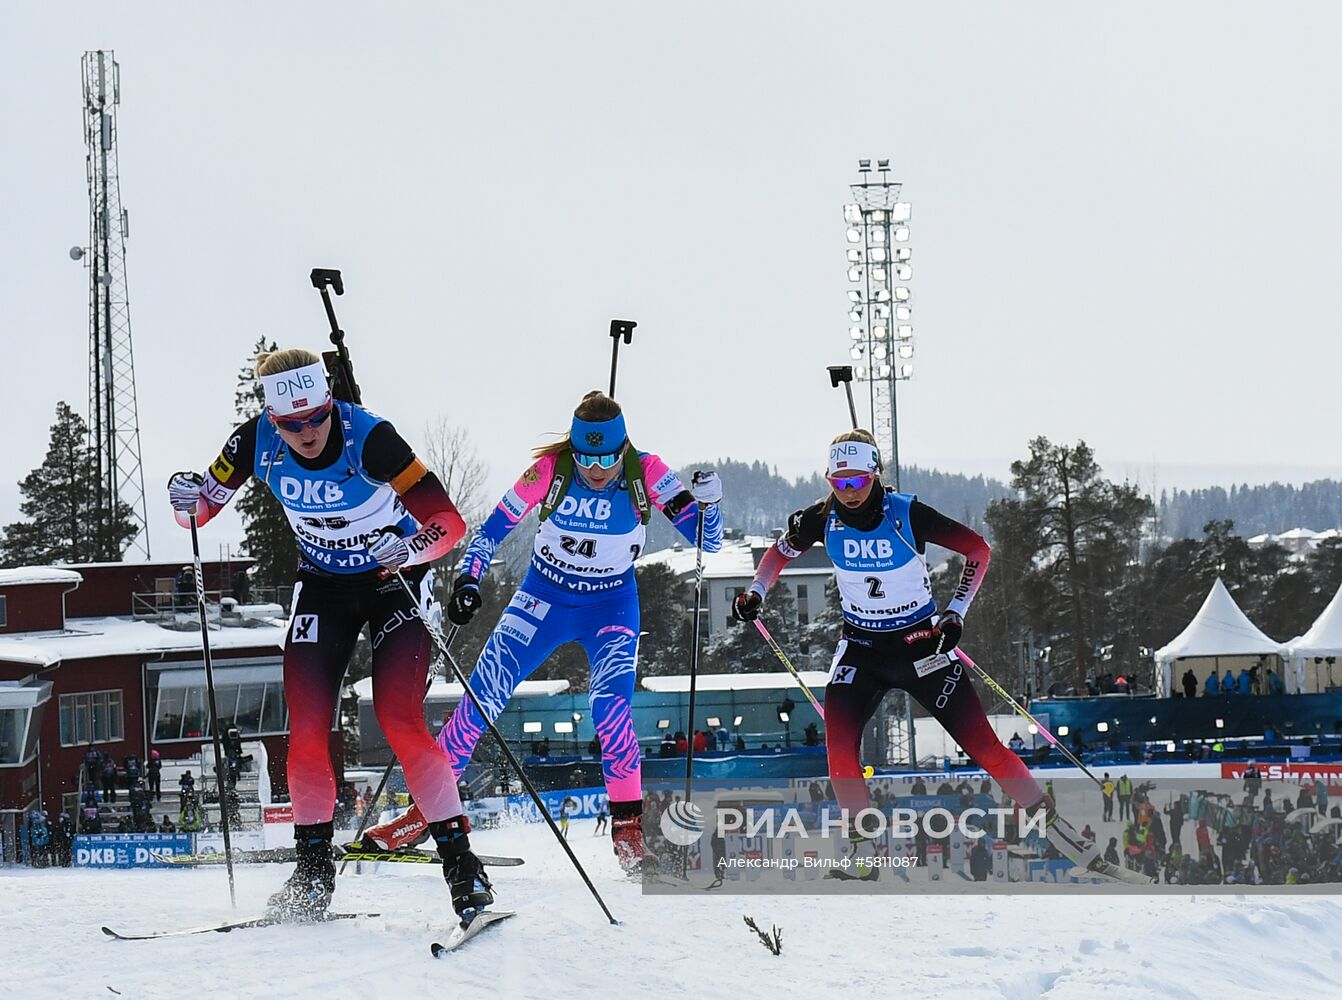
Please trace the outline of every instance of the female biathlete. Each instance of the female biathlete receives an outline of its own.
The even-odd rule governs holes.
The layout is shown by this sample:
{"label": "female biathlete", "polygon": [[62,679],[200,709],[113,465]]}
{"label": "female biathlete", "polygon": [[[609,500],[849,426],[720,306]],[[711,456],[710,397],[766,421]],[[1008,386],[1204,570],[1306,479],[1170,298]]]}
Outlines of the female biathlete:
{"label": "female biathlete", "polygon": [[[961,637],[964,616],[984,578],[991,552],[983,536],[908,495],[883,487],[879,452],[869,431],[855,430],[836,437],[830,447],[827,475],[832,495],[790,516],[786,531],[762,559],[750,588],[733,601],[732,615],[743,622],[758,619],[764,597],[787,563],[821,542],[834,566],[844,622],[824,698],[829,774],[839,806],[852,818],[871,804],[859,757],[863,730],[887,692],[894,687],[910,692],[942,725],[955,741],[1028,812],[1045,806],[1050,840],[1077,864],[1088,867],[1096,852],[1079,852],[1080,836],[1053,811],[1053,804],[1019,758],[1000,742],[990,725],[965,667],[952,652]],[[938,616],[924,553],[929,542],[962,554],[966,562],[947,609]]]}
{"label": "female biathlete", "polygon": [[[630,718],[640,621],[633,563],[643,549],[650,510],[657,507],[692,545],[700,506],[704,507],[704,551],[721,549],[720,481],[714,472],[695,472],[690,491],[657,455],[637,451],[629,441],[620,405],[601,392],[591,392],[576,407],[568,436],[535,450],[535,461],[519,478],[471,540],[447,605],[448,618],[464,626],[480,606],[480,585],[498,546],[533,508],[540,506],[540,521],[527,574],[486,643],[470,677],[470,686],[492,721],[498,718],[514,691],[559,645],[573,641],[583,645],[590,663],[589,696],[594,726],[600,740],[615,852],[625,870],[634,873],[656,864],[643,839],[640,747]],[[458,776],[464,771],[485,725],[472,703],[463,700],[437,738]],[[406,815],[368,831],[369,838],[394,849],[416,840],[423,829],[422,803],[416,795],[416,806]]]}
{"label": "female biathlete", "polygon": [[[370,626],[375,712],[392,749],[402,763],[407,784],[429,820],[456,911],[462,915],[493,902],[490,884],[472,850],[455,779],[424,722],[422,701],[430,660],[430,638],[417,617],[433,608],[426,564],[446,554],[465,534],[465,525],[445,489],[389,422],[358,405],[333,399],[321,359],[309,350],[293,349],[258,355],[256,371],[264,389],[265,412],[236,429],[204,476],[177,472],[168,484],[178,522],[187,527],[192,509],[201,525],[217,514],[251,475],[263,480],[281,503],[296,537],[299,556],[290,624],[283,657],[284,690],[289,712],[288,780],[293,809],[298,862],[292,877],[270,899],[271,911],[282,917],[319,918],[330,903],[335,877],[331,848],[336,793],[328,738],[340,686],[359,632],[366,622]],[[420,595],[420,607],[391,573],[400,569]]]}

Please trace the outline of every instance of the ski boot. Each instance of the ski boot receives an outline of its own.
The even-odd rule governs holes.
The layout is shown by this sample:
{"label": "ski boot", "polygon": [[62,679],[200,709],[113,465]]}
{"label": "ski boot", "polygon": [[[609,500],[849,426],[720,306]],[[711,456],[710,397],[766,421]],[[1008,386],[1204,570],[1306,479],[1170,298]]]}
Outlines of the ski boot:
{"label": "ski boot", "polygon": [[412,805],[408,812],[389,821],[366,829],[360,841],[354,847],[374,845],[378,848],[395,851],[403,849],[412,849],[430,838],[429,825],[416,805]]}
{"label": "ski boot", "polygon": [[428,827],[443,863],[444,876],[450,890],[453,907],[459,918],[463,928],[467,927],[478,913],[494,903],[491,883],[482,864],[470,848],[468,835],[470,830],[469,820],[463,815],[451,819],[429,823]]}
{"label": "ski boot", "polygon": [[333,823],[327,822],[322,824],[295,826],[296,849],[298,857],[295,870],[279,891],[269,896],[266,915],[285,921],[307,921],[324,919],[335,888],[335,868],[332,858]]}
{"label": "ski boot", "polygon": [[[875,858],[875,849],[870,838],[857,829],[852,827],[847,834],[848,850],[844,857],[850,863],[848,868],[831,868],[825,873],[824,879],[850,881],[854,880],[873,881],[879,879],[880,869],[868,861]],[[866,857],[862,857],[864,846],[866,850]]]}
{"label": "ski boot", "polygon": [[627,875],[637,878],[656,875],[660,868],[660,858],[648,848],[644,839],[642,827],[642,800],[629,802],[611,802],[611,834],[614,852],[622,868]]}

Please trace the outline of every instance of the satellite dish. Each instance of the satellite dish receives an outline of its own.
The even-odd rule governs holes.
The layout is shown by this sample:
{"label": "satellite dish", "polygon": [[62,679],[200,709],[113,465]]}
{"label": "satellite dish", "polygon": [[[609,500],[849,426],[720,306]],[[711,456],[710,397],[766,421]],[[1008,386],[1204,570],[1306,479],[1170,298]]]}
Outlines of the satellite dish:
{"label": "satellite dish", "polygon": [[79,246],[72,246],[69,251],[69,255],[71,259],[77,261],[81,260],[84,255],[84,249]]}

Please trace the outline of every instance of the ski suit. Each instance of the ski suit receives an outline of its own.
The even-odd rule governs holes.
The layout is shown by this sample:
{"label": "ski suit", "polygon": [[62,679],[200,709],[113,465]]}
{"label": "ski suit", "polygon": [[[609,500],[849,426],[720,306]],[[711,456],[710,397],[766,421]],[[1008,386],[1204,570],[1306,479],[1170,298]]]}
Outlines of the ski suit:
{"label": "ski suit", "polygon": [[[250,476],[263,481],[282,504],[298,545],[299,563],[284,657],[284,692],[289,711],[288,779],[295,823],[303,827],[332,821],[337,794],[330,754],[330,730],[342,679],[363,624],[370,625],[374,705],[379,724],[403,766],[407,784],[430,823],[462,814],[457,785],[422,717],[422,700],[430,659],[430,639],[418,617],[438,614],[425,564],[446,554],[465,533],[465,526],[445,490],[389,422],[359,405],[337,400],[327,445],[320,456],[308,460],[288,449],[269,419],[255,417],[235,430],[204,477],[196,522],[202,524],[224,507]],[[401,533],[412,553],[404,574],[419,598],[412,601],[398,580],[387,576],[368,552],[369,533],[388,527]],[[186,514],[178,514],[179,523],[189,524]]]}
{"label": "ski suit", "polygon": [[[535,537],[528,572],[483,649],[470,678],[470,686],[492,721],[498,718],[515,689],[561,644],[577,641],[586,651],[590,665],[589,697],[593,723],[601,744],[603,776],[612,803],[642,800],[640,749],[631,718],[640,618],[633,564],[644,547],[645,531],[622,474],[600,491],[592,488],[576,473],[561,504],[541,525]],[[525,471],[472,538],[461,566],[461,575],[482,580],[498,546],[531,510],[543,503],[554,473],[555,456],[543,456]],[[693,545],[699,507],[678,476],[655,454],[638,454],[651,501]],[[469,701],[462,701],[437,738],[460,776],[484,730],[484,721]],[[704,508],[704,550],[719,551],[723,536],[721,517],[716,504]]]}
{"label": "ski suit", "polygon": [[964,555],[965,565],[947,609],[964,615],[980,585],[990,558],[990,548],[979,534],[918,501],[915,496],[880,488],[879,481],[866,502],[852,512],[830,497],[791,515],[786,532],[763,557],[751,588],[763,596],[787,563],[822,542],[834,567],[844,618],[842,636],[834,656],[824,702],[829,773],[839,805],[853,815],[870,804],[860,759],[861,734],[888,690],[900,687],[919,701],[979,765],[988,771],[1014,801],[1031,807],[1045,795],[1020,758],[1003,745],[990,726],[960,653],[952,650],[949,663],[919,676],[916,663],[935,654],[939,642],[932,629],[936,608],[924,555],[928,541]]}

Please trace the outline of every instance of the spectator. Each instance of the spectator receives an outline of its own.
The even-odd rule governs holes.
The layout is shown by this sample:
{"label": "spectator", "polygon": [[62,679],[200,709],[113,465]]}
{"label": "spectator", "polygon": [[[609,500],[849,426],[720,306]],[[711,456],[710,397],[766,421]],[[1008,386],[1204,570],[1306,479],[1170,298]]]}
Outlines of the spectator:
{"label": "spectator", "polygon": [[1185,819],[1185,809],[1182,796],[1170,804],[1165,811],[1170,818],[1170,831],[1171,839],[1174,845],[1180,846],[1182,825]]}
{"label": "spectator", "polygon": [[102,760],[101,779],[104,796],[104,801],[115,804],[116,800],[118,774],[115,760],[109,755],[104,755]]}
{"label": "spectator", "polygon": [[542,739],[539,744],[539,756],[545,757],[549,757],[551,752],[550,742],[549,742],[548,737]]}
{"label": "spectator", "polygon": [[1101,787],[1103,802],[1103,808],[1102,821],[1109,822],[1113,820],[1113,809],[1114,803],[1115,785],[1108,772],[1105,772]]}
{"label": "spectator", "polygon": [[232,595],[239,605],[247,605],[251,603],[251,585],[248,571],[244,567],[232,575],[231,583]]}
{"label": "spectator", "polygon": [[1221,695],[1237,694],[1238,686],[1233,670],[1228,668],[1226,673],[1221,680]]}
{"label": "spectator", "polygon": [[201,831],[203,819],[199,805],[193,793],[183,797],[178,819],[178,827],[182,833],[192,833]]}
{"label": "spectator", "polygon": [[161,783],[162,759],[158,750],[151,750],[149,759],[146,765],[146,783],[147,791],[155,797],[155,801],[161,802],[162,798]]}
{"label": "spectator", "polygon": [[142,781],[137,781],[131,789],[129,794],[131,810],[133,832],[152,832],[153,828],[151,812],[151,802]]}
{"label": "spectator", "polygon": [[689,743],[684,731],[677,731],[675,734],[675,747],[676,753],[682,755],[688,753]]}
{"label": "spectator", "polygon": [[1216,862],[1212,844],[1211,833],[1205,816],[1198,819],[1196,831],[1196,841],[1198,848],[1200,863]]}
{"label": "spectator", "polygon": [[169,815],[164,814],[162,820],[158,828],[158,832],[164,834],[175,834],[177,831],[177,827],[172,821]]}
{"label": "spectator", "polygon": [[1131,810],[1132,782],[1126,774],[1121,774],[1118,780],[1116,789],[1119,809],[1119,821],[1132,818]]}
{"label": "spectator", "polygon": [[372,806],[374,798],[373,790],[370,784],[367,784],[362,795],[362,799],[366,810]]}
{"label": "spectator", "polygon": [[1196,675],[1190,666],[1182,677],[1182,686],[1184,690],[1185,698],[1190,699],[1196,697],[1197,683]]}
{"label": "spectator", "polygon": [[27,836],[30,863],[35,867],[48,867],[52,862],[52,852],[51,833],[46,812],[36,808],[29,813],[28,820]]}
{"label": "spectator", "polygon": [[1306,783],[1302,783],[1297,797],[1296,804],[1297,809],[1305,808],[1314,809],[1315,805],[1313,786]]}
{"label": "spectator", "polygon": [[1104,860],[1112,865],[1119,866],[1121,861],[1117,848],[1118,838],[1111,836],[1104,853]]}
{"label": "spectator", "polygon": [[1267,693],[1270,695],[1279,695],[1284,693],[1284,684],[1281,678],[1273,669],[1269,668],[1267,672]]}
{"label": "spectator", "polygon": [[1008,748],[1016,753],[1020,753],[1026,749],[1024,741],[1017,731],[1016,731],[1008,742]]}
{"label": "spectator", "polygon": [[981,837],[975,839],[969,855],[970,872],[973,880],[982,882],[987,880],[991,869],[991,856],[985,844],[986,838]]}
{"label": "spectator", "polygon": [[84,755],[85,783],[87,787],[95,787],[100,785],[103,760],[104,755],[91,744]]}
{"label": "spectator", "polygon": [[913,782],[910,789],[910,794],[914,796],[927,796],[927,788],[924,780],[920,777]]}
{"label": "spectator", "polygon": [[810,747],[815,747],[820,745],[821,741],[819,731],[816,723],[812,722],[807,724],[804,731],[804,745]]}
{"label": "spectator", "polygon": [[1238,677],[1237,685],[1238,689],[1238,694],[1246,696],[1252,694],[1252,679],[1247,668],[1241,668]]}
{"label": "spectator", "polygon": [[1262,679],[1260,675],[1260,671],[1261,663],[1255,665],[1250,668],[1249,673],[1253,695],[1260,695],[1262,692]]}
{"label": "spectator", "polygon": [[184,799],[188,796],[194,796],[195,790],[195,780],[190,770],[186,770],[179,778],[179,797]]}
{"label": "spectator", "polygon": [[671,757],[675,755],[676,751],[676,741],[674,735],[668,730],[663,733],[662,740],[660,746],[660,757]]}
{"label": "spectator", "polygon": [[735,748],[738,752],[746,750],[746,742],[743,736],[738,733],[735,742]]}
{"label": "spectator", "polygon": [[1119,675],[1115,680],[1114,684],[1115,692],[1121,694],[1127,694],[1129,691],[1128,679],[1123,675]]}
{"label": "spectator", "polygon": [[1323,779],[1318,779],[1315,784],[1315,794],[1317,810],[1321,816],[1326,816],[1328,809],[1328,787]]}
{"label": "spectator", "polygon": [[81,808],[89,806],[96,808],[98,804],[98,794],[96,789],[91,785],[84,787],[80,804]]}
{"label": "spectator", "polygon": [[596,818],[596,822],[594,832],[594,836],[601,836],[606,834],[609,815],[608,809],[605,801],[602,801]]}
{"label": "spectator", "polygon": [[601,752],[601,747],[600,740],[598,735],[594,735],[587,745],[587,751],[590,756],[600,756]]}
{"label": "spectator", "polygon": [[559,820],[559,824],[563,838],[567,839],[570,822],[571,810],[575,800],[565,796],[561,804],[561,808]]}
{"label": "spectator", "polygon": [[59,814],[57,822],[51,827],[54,860],[57,865],[64,867],[70,867],[72,863],[72,845],[74,834],[74,824],[69,812],[63,811]]}
{"label": "spectator", "polygon": [[1218,671],[1214,668],[1204,683],[1204,697],[1210,697],[1216,696],[1220,691]]}
{"label": "spectator", "polygon": [[103,833],[100,812],[96,806],[85,806],[82,811],[80,826],[83,833],[94,835]]}
{"label": "spectator", "polygon": [[730,749],[732,744],[730,733],[725,726],[720,726],[716,732],[718,746],[721,750],[726,751]]}
{"label": "spectator", "polygon": [[189,565],[183,565],[174,579],[175,611],[189,611],[197,604],[196,583],[193,567]]}
{"label": "spectator", "polygon": [[1096,841],[1096,836],[1088,822],[1083,828],[1080,835],[1086,841],[1093,843]]}
{"label": "spectator", "polygon": [[137,755],[132,753],[125,756],[123,763],[127,790],[131,788],[141,779],[141,762]]}
{"label": "spectator", "polygon": [[1252,759],[1248,764],[1244,773],[1243,782],[1243,787],[1248,796],[1248,801],[1251,806],[1262,785],[1261,775]]}
{"label": "spectator", "polygon": [[1270,789],[1264,789],[1264,802],[1263,809],[1265,816],[1270,821],[1275,815],[1276,811],[1272,799]]}
{"label": "spectator", "polygon": [[707,737],[701,730],[695,729],[693,733],[693,746],[695,754],[707,751]]}

